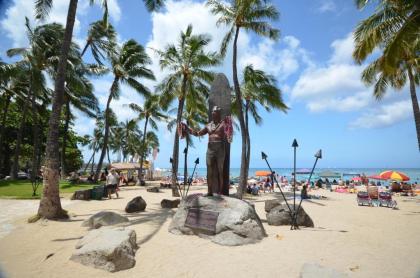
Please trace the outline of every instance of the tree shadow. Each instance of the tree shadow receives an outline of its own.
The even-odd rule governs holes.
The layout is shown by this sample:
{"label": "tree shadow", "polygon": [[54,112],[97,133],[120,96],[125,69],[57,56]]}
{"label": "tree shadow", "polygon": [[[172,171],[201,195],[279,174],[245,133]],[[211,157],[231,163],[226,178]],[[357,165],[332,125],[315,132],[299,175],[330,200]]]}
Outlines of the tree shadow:
{"label": "tree shadow", "polygon": [[138,215],[137,219],[130,220],[130,222],[125,225],[126,227],[140,224],[145,223],[151,223],[153,227],[153,231],[137,243],[142,244],[147,242],[153,238],[159,231],[168,218],[172,217],[176,212],[172,209],[149,209],[148,211],[136,213],[136,215],[130,214],[125,213],[124,216],[132,218]]}
{"label": "tree shadow", "polygon": [[65,241],[78,240],[84,237],[80,236],[80,237],[67,238],[57,239],[53,239],[52,241],[58,242]]}

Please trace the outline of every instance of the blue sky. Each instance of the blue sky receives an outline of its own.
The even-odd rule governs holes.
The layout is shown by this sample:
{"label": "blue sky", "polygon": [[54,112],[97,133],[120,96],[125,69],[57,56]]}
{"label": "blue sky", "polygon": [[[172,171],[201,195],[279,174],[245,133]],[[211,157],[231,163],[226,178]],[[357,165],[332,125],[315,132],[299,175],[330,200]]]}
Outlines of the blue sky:
{"label": "blue sky", "polygon": [[[273,1],[281,14],[280,20],[273,24],[281,30],[281,38],[276,43],[244,32],[240,34],[238,67],[243,68],[247,63],[274,75],[277,79],[285,100],[291,109],[287,114],[276,112],[268,114],[260,110],[264,120],[262,127],[251,124],[252,147],[251,167],[265,167],[259,152],[264,151],[269,155],[271,164],[276,167],[292,167],[292,152],[291,143],[295,137],[298,141],[298,167],[310,167],[313,162],[313,154],[321,147],[324,157],[318,167],[419,167],[420,161],[411,104],[407,87],[397,92],[390,90],[382,102],[376,102],[372,96],[372,89],[364,86],[360,81],[360,74],[364,67],[353,63],[351,53],[353,48],[352,31],[360,20],[368,16],[373,7],[360,11],[356,10],[352,0],[295,0],[291,1]],[[118,32],[120,42],[133,38],[147,47],[153,61],[152,68],[159,80],[166,74],[159,69],[156,57],[150,48],[161,48],[177,39],[178,34],[191,22],[194,27],[194,33],[209,33],[213,38],[208,50],[217,50],[227,29],[215,26],[216,18],[210,14],[203,1],[167,1],[166,7],[157,13],[149,14],[140,0],[131,1],[109,0],[112,21]],[[4,52],[11,47],[28,45],[25,38],[24,15],[33,19],[33,0],[0,1],[0,57],[9,62]],[[75,40],[83,45],[89,23],[100,18],[100,6],[89,7],[87,0],[80,0],[75,31]],[[135,117],[123,104],[134,102],[140,104],[144,101],[131,89],[123,87],[121,98],[111,104],[121,121]],[[172,152],[173,135],[161,124],[159,134],[161,147],[155,165],[159,167],[169,167],[169,158]],[[111,75],[93,80],[100,103],[104,107],[111,82]],[[48,21],[65,23],[68,0],[54,0],[55,6]],[[78,113],[74,128],[82,135],[91,133],[95,122]],[[195,149],[191,149],[190,164],[197,157],[204,162],[207,139],[195,140]],[[232,167],[240,167],[240,135],[237,131],[232,145],[231,158]],[[227,52],[225,63],[214,70],[225,73],[231,81],[231,52]],[[89,150],[84,150],[86,161],[90,155]],[[145,82],[152,89],[155,83]]]}

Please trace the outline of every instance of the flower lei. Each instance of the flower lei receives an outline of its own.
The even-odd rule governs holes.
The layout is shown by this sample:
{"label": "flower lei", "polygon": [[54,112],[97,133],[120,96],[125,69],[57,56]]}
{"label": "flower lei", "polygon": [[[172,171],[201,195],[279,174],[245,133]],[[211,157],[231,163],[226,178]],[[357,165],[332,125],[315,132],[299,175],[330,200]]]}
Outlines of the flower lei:
{"label": "flower lei", "polygon": [[231,143],[233,138],[233,126],[231,116],[226,116],[224,120],[224,130],[228,143]]}

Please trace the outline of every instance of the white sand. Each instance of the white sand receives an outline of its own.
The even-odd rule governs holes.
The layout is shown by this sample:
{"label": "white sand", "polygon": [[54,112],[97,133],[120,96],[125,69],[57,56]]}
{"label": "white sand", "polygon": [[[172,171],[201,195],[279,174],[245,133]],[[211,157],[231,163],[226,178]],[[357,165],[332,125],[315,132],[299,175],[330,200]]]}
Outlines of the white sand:
{"label": "white sand", "polygon": [[[355,195],[334,193],[321,190],[314,193],[328,196],[330,200],[315,200],[311,202],[304,201],[304,208],[313,219],[316,227],[292,231],[286,226],[279,227],[267,226],[263,199],[279,198],[279,193],[268,194],[252,199],[268,233],[268,237],[256,244],[237,247],[220,246],[195,236],[179,236],[168,233],[168,227],[175,210],[165,210],[160,208],[160,201],[164,198],[170,198],[170,190],[166,190],[162,193],[149,193],[143,188],[124,188],[120,194],[120,199],[97,201],[78,201],[65,206],[74,215],[69,222],[41,221],[34,224],[25,224],[26,217],[20,217],[13,223],[17,228],[11,233],[0,239],[0,264],[9,277],[189,277],[298,277],[304,262],[314,262],[346,273],[351,277],[414,277],[420,268],[420,197],[396,197],[400,210],[377,207],[357,207]],[[86,234],[87,230],[80,226],[82,221],[98,211],[109,210],[125,214],[123,210],[127,202],[139,194],[147,201],[147,208],[145,212],[129,215],[131,222],[129,227],[135,230],[140,248],[136,254],[136,266],[131,269],[112,274],[104,271],[84,266],[69,260],[77,240]],[[25,210],[28,215],[36,213],[36,205],[33,211]],[[1,202],[0,218],[5,209]],[[46,260],[46,255],[55,254]]]}

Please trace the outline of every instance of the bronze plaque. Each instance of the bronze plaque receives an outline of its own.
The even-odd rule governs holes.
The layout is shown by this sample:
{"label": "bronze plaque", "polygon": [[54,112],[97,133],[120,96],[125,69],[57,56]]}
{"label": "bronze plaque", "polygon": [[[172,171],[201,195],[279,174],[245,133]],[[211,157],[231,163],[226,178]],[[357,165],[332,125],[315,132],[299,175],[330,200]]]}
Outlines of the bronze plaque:
{"label": "bronze plaque", "polygon": [[195,208],[190,208],[188,211],[187,217],[185,222],[185,226],[190,228],[197,229],[209,234],[215,234],[216,230],[216,225],[219,213],[218,212],[202,210]]}

